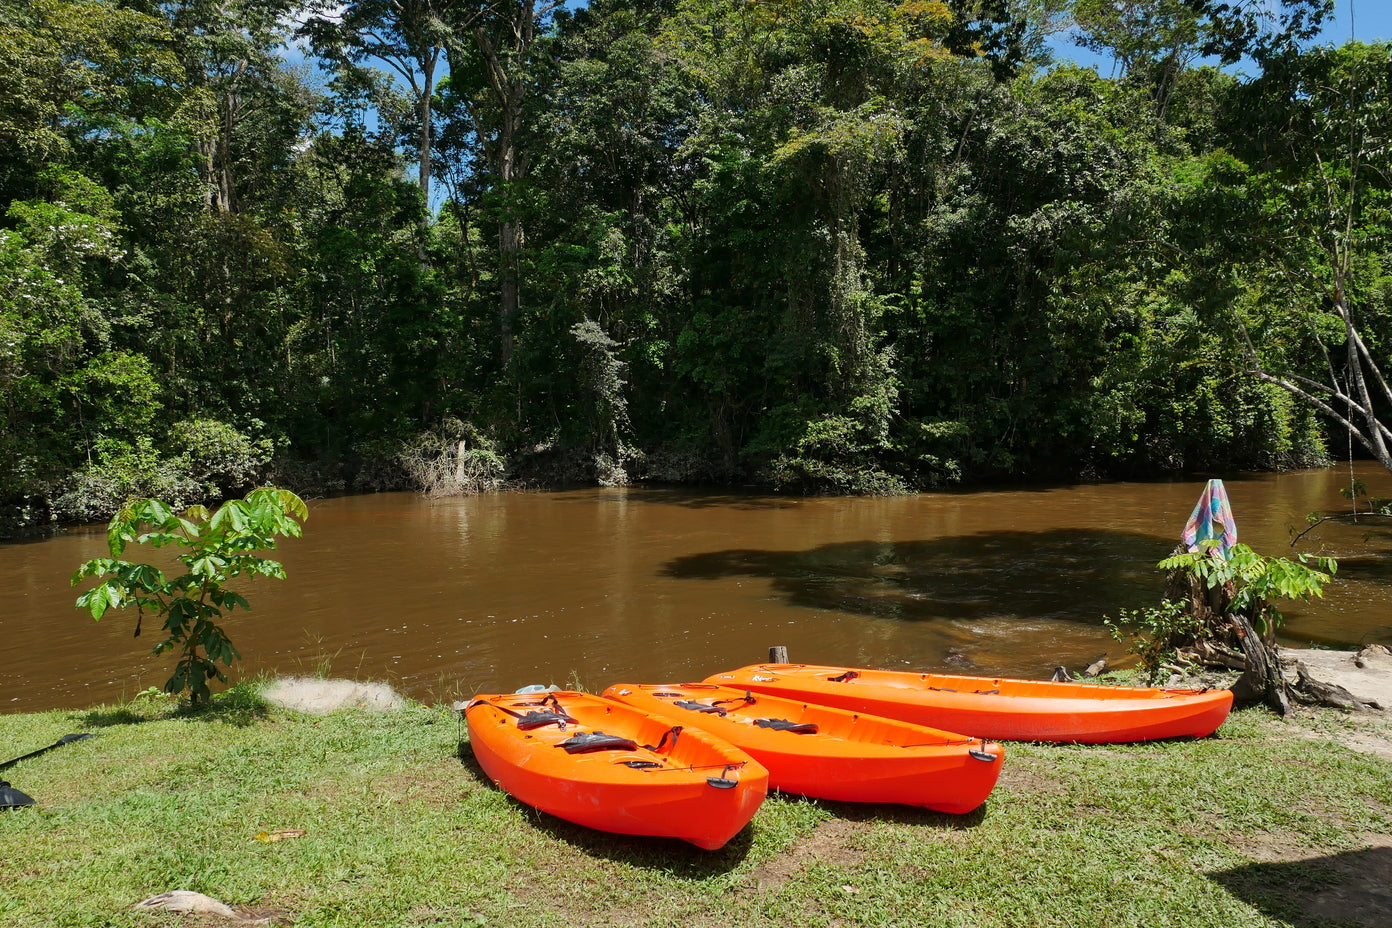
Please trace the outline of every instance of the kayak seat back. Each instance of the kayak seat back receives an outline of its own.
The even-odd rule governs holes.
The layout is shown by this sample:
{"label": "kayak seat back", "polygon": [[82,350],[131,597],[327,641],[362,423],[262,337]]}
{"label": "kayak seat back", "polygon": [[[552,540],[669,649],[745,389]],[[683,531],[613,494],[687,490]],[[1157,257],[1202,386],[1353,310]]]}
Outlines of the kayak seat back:
{"label": "kayak seat back", "polygon": [[636,750],[638,746],[636,742],[630,739],[596,730],[592,732],[579,732],[554,746],[564,748],[568,754],[581,754],[607,750]]}
{"label": "kayak seat back", "polygon": [[767,718],[765,719],[756,719],[754,723],[758,727],[781,731],[787,731],[797,734],[816,734],[819,730],[819,726],[815,723],[797,723],[782,719]]}

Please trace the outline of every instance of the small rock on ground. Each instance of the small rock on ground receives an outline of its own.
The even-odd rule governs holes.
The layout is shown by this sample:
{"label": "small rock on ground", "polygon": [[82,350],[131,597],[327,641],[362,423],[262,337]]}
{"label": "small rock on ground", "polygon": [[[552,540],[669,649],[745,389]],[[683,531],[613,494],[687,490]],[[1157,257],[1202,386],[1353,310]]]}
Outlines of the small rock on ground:
{"label": "small rock on ground", "polygon": [[183,890],[175,890],[156,895],[142,901],[134,906],[135,911],[154,912],[158,911],[213,916],[247,925],[265,925],[270,923],[270,918],[257,918],[245,916],[218,900],[201,893]]}

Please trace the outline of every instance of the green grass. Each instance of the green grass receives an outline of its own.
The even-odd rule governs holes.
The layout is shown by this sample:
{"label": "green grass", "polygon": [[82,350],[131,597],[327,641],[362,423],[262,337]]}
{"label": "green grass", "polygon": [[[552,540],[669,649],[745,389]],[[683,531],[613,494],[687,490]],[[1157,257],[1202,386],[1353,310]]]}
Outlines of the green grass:
{"label": "green grass", "polygon": [[[770,797],[750,827],[714,854],[674,842],[594,833],[533,811],[491,787],[471,759],[455,712],[421,705],[385,715],[350,711],[317,718],[263,707],[246,687],[201,713],[179,712],[160,699],[95,710],[0,716],[0,752],[14,757],[76,731],[101,732],[0,773],[39,801],[38,808],[0,814],[0,926],[193,924],[129,911],[134,902],[169,889],[191,889],[298,926],[781,926],[893,926],[1063,928],[1300,925],[1304,900],[1350,881],[1371,835],[1392,833],[1392,760],[1351,750],[1340,742],[1352,722],[1328,713],[1283,723],[1256,709],[1238,713],[1211,739],[1119,746],[1009,745],[1002,780],[983,810],[961,818],[912,809]],[[267,844],[257,834],[303,828],[306,836]]]}

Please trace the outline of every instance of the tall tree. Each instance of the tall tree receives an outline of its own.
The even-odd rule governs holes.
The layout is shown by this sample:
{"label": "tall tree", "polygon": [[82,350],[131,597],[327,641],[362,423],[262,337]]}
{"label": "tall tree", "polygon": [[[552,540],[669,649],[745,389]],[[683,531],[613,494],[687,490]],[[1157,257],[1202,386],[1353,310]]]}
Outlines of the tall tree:
{"label": "tall tree", "polygon": [[[370,83],[370,77],[360,66],[367,61],[378,61],[386,65],[394,79],[399,79],[409,89],[414,115],[414,157],[417,164],[419,187],[425,204],[430,203],[434,156],[434,96],[451,31],[452,0],[352,0],[346,4],[320,0],[311,0],[310,13],[299,32],[308,38],[316,55],[334,67],[355,70],[354,78]],[[422,212],[418,248],[421,261],[425,264],[428,213]]]}
{"label": "tall tree", "polygon": [[1080,33],[1078,43],[1085,48],[1112,56],[1122,77],[1150,88],[1162,119],[1181,75],[1200,54],[1204,38],[1202,21],[1185,0],[1074,0],[1074,17]]}
{"label": "tall tree", "polygon": [[200,173],[206,184],[206,202],[210,212],[224,215],[239,212],[239,176],[245,160],[256,155],[254,147],[240,145],[237,137],[246,123],[259,117],[266,107],[276,105],[287,84],[284,64],[277,52],[287,34],[283,24],[292,0],[162,0],[156,5],[168,23],[175,51],[183,67],[184,120],[194,128]]}

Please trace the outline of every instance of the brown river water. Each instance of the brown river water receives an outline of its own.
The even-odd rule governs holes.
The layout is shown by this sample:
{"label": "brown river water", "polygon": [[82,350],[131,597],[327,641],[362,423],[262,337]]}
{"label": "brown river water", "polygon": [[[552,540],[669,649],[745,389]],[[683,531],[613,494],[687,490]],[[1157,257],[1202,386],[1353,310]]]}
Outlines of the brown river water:
{"label": "brown river water", "polygon": [[[232,673],[328,674],[385,681],[419,700],[439,702],[543,682],[599,690],[614,682],[678,682],[766,659],[770,645],[786,645],[794,661],[890,668],[953,669],[992,675],[1047,677],[1059,663],[1076,670],[1104,654],[1117,662],[1127,649],[1111,637],[1101,619],[1158,602],[1164,583],[1154,563],[1169,554],[1204,485],[1198,479],[1163,483],[1114,483],[928,494],[896,498],[799,498],[681,489],[632,488],[513,493],[430,501],[404,493],[312,501],[304,538],[283,541],[278,553],[289,579],[231,586],[249,597],[253,611],[236,613],[225,625],[244,658]],[[143,637],[133,638],[134,614],[110,613],[99,623],[74,609],[69,577],[81,560],[106,554],[104,529],[96,526],[41,540],[0,545],[0,713],[81,707],[117,701],[167,680],[174,658],[150,656],[159,628],[147,616]],[[1392,526],[1367,520],[1322,524],[1294,549],[1337,555],[1342,568],[1323,600],[1288,607],[1285,641],[1298,646],[1392,643]],[[1226,478],[1241,539],[1263,553],[1286,555],[1308,512],[1347,509],[1348,466],[1323,470]],[[1355,468],[1374,495],[1392,496],[1392,476],[1371,464]]]}

